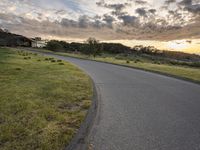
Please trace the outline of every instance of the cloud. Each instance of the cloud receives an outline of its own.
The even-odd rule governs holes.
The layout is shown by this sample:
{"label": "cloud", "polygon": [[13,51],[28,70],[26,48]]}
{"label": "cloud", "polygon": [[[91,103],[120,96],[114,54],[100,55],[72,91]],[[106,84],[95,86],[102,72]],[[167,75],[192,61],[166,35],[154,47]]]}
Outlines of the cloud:
{"label": "cloud", "polygon": [[148,11],[153,14],[155,14],[157,10],[155,9],[149,9]]}
{"label": "cloud", "polygon": [[103,0],[101,1],[96,3],[98,6],[107,8],[117,10],[115,11],[120,11],[126,7],[127,6],[131,4],[125,3],[121,4],[123,3],[111,4],[104,3],[106,2]]}
{"label": "cloud", "polygon": [[190,5],[185,7],[185,9],[194,14],[200,14],[200,4],[195,4],[197,5]]}
{"label": "cloud", "polygon": [[115,18],[109,15],[105,14],[103,17],[103,21],[105,21],[108,26],[111,27],[112,27],[113,23],[115,20]]}
{"label": "cloud", "polygon": [[177,4],[181,5],[186,6],[192,5],[192,0],[183,0]]}
{"label": "cloud", "polygon": [[88,26],[90,22],[88,16],[84,15],[82,16],[80,16],[78,22],[80,28],[84,28],[88,27]]}
{"label": "cloud", "polygon": [[147,10],[146,12],[145,8],[138,8],[135,10],[136,12],[137,13],[141,16],[147,17]]}
{"label": "cloud", "polygon": [[177,4],[181,6],[182,6],[184,10],[185,10],[191,13],[196,16],[197,14],[199,17],[200,13],[200,3],[195,4],[194,5],[192,0],[191,0],[183,0]]}
{"label": "cloud", "polygon": [[128,15],[124,15],[117,17],[122,20],[123,20],[124,25],[135,25],[133,24],[137,23],[138,19],[137,21],[137,17]]}
{"label": "cloud", "polygon": [[79,24],[75,21],[70,19],[64,18],[63,18],[60,23],[62,26],[69,27],[70,26],[77,27],[77,24]]}
{"label": "cloud", "polygon": [[[100,0],[89,1],[83,0],[58,0],[54,1],[48,0],[5,0],[0,0],[0,26],[7,28],[11,31],[29,36],[37,35],[63,37],[82,38],[86,38],[90,36],[94,36],[100,39],[153,39],[167,40],[169,39],[184,38],[191,37],[189,38],[199,37],[200,32],[199,25],[199,13],[200,5],[197,0],[176,0],[167,0],[163,1],[157,0]],[[162,7],[166,7],[166,9],[159,9]]]}
{"label": "cloud", "polygon": [[167,5],[172,4],[170,3],[175,3],[177,1],[175,0],[166,0],[165,3]]}
{"label": "cloud", "polygon": [[149,3],[146,1],[140,0],[136,0],[135,3],[140,5],[144,5]]}

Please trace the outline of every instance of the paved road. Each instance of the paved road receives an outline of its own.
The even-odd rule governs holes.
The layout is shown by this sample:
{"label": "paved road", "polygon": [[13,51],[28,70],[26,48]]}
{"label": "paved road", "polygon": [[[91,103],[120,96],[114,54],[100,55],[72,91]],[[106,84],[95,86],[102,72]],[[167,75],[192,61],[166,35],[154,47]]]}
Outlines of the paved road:
{"label": "paved road", "polygon": [[157,74],[129,68],[103,63],[64,57],[63,57],[62,58],[77,65],[90,75],[96,84],[100,97],[99,106],[100,108],[90,135],[90,140],[95,150],[200,150],[200,85]]}

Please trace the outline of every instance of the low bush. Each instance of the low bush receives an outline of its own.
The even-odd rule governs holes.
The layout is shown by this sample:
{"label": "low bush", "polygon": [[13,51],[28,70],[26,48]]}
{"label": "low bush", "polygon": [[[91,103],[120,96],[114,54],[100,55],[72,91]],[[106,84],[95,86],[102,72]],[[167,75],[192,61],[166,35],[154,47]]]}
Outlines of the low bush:
{"label": "low bush", "polygon": [[64,65],[64,63],[59,63],[59,65]]}
{"label": "low bush", "polygon": [[20,71],[21,70],[23,69],[21,68],[16,68],[16,70]]}

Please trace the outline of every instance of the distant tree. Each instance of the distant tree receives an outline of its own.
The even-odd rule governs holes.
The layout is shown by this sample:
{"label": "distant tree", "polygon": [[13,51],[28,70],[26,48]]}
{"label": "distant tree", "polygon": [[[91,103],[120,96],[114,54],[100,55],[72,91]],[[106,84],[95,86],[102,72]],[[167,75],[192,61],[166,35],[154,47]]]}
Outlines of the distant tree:
{"label": "distant tree", "polygon": [[43,39],[40,37],[35,37],[36,42],[37,41],[41,41]]}
{"label": "distant tree", "polygon": [[88,38],[86,42],[88,45],[88,52],[86,52],[90,55],[93,55],[93,57],[97,57],[96,56],[101,54],[101,46],[100,48],[101,44],[100,46],[99,41],[94,38],[90,37],[91,38]]}
{"label": "distant tree", "polygon": [[64,49],[62,44],[59,43],[61,42],[54,40],[52,40],[48,42],[46,46],[47,49],[54,51],[60,51]]}

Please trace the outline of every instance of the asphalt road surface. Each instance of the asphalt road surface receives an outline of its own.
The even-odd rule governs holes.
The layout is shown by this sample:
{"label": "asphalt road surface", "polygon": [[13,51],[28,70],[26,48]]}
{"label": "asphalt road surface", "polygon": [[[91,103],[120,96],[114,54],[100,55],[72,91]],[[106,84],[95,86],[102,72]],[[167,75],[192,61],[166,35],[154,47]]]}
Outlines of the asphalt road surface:
{"label": "asphalt road surface", "polygon": [[93,126],[89,135],[91,146],[94,150],[200,150],[200,85],[177,79],[157,74],[130,68],[109,64],[91,61],[65,57],[61,57],[61,58],[73,63],[78,66],[91,76],[97,86],[98,92],[100,98],[98,104],[99,108],[98,113]]}

